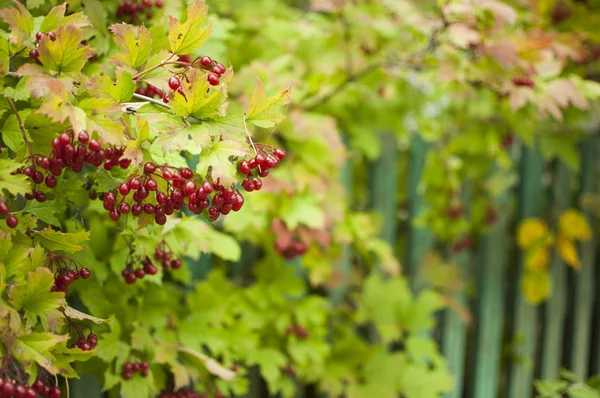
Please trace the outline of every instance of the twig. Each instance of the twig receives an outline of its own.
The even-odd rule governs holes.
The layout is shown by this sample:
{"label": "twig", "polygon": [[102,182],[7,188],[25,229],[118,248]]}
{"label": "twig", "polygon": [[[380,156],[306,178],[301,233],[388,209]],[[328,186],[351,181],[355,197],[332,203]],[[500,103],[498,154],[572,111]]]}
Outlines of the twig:
{"label": "twig", "polygon": [[257,150],[251,137],[251,135],[247,127],[246,120],[246,113],[244,113],[243,119],[245,132],[252,147],[256,155],[257,154],[258,154]]}
{"label": "twig", "polygon": [[7,97],[7,101],[8,101],[13,111],[14,112],[18,122],[20,130],[30,155],[32,163],[35,168],[35,161],[34,156],[31,145],[28,138],[23,124],[19,114],[13,101],[10,97]]}
{"label": "twig", "polygon": [[140,94],[134,93],[133,96],[135,98],[145,101],[153,103],[157,105],[162,106],[168,109],[171,109],[171,106],[167,104],[166,104],[162,101],[158,100],[154,98],[148,97]]}
{"label": "twig", "polygon": [[123,116],[121,116],[120,119],[125,129],[125,133],[126,133],[128,139],[133,140],[133,138],[130,131],[129,127],[125,120]]}

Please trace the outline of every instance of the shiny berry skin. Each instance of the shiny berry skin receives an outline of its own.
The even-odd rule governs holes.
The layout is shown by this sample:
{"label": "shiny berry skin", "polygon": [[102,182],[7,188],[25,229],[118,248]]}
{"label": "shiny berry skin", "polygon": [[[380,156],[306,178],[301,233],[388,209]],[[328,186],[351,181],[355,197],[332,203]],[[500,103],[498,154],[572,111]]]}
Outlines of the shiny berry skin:
{"label": "shiny berry skin", "polygon": [[31,388],[27,388],[26,391],[25,398],[36,398],[37,393],[36,392],[33,388],[29,387]]}
{"label": "shiny berry skin", "polygon": [[192,181],[190,181],[185,184],[183,192],[187,196],[191,195],[197,188],[196,184]]}
{"label": "shiny berry skin", "polygon": [[164,213],[162,214],[156,214],[155,216],[155,220],[156,224],[161,225],[165,225],[167,220],[167,218],[165,214]]}
{"label": "shiny berry skin", "polygon": [[155,210],[155,208],[152,204],[148,203],[144,205],[143,208],[144,213],[149,214],[154,214]]}
{"label": "shiny berry skin", "polygon": [[224,66],[223,65],[219,63],[220,64],[215,65],[211,70],[213,73],[219,76],[223,75],[224,74],[226,70]]}
{"label": "shiny berry skin", "polygon": [[128,184],[129,188],[135,190],[139,189],[142,185],[141,179],[136,177],[132,179],[131,179],[129,183]]}
{"label": "shiny berry skin", "polygon": [[10,228],[16,228],[18,224],[18,219],[14,215],[10,215],[7,219],[7,226]]}
{"label": "shiny berry skin", "polygon": [[210,57],[206,56],[204,56],[200,58],[200,62],[202,66],[206,67],[210,67],[212,65],[213,61]]}
{"label": "shiny berry skin", "polygon": [[37,32],[35,36],[36,40],[37,41],[39,42],[45,35],[45,33],[43,32]]}
{"label": "shiny berry skin", "polygon": [[48,398],[61,398],[61,391],[58,387],[54,387],[50,389],[48,396]]}
{"label": "shiny berry skin", "polygon": [[129,362],[128,362],[123,365],[123,372],[125,373],[129,373],[133,371],[133,364]]}
{"label": "shiny berry skin", "polygon": [[150,162],[149,162],[144,165],[144,172],[149,174],[154,173],[155,169],[156,171],[156,166],[154,163]]}
{"label": "shiny berry skin", "polygon": [[3,384],[1,392],[3,393],[2,396],[7,397],[12,397],[15,391],[15,385],[12,383],[8,381],[7,381]]}
{"label": "shiny berry skin", "polygon": [[99,151],[101,148],[101,146],[99,142],[93,139],[92,138],[89,142],[89,149],[93,151]]}
{"label": "shiny berry skin", "polygon": [[212,73],[207,76],[207,80],[209,84],[213,86],[217,86],[219,83],[219,76],[213,73]]}
{"label": "shiny berry skin", "polygon": [[80,277],[83,279],[87,279],[89,278],[91,274],[90,270],[86,268],[82,268],[79,272]]}
{"label": "shiny berry skin", "polygon": [[136,203],[131,207],[131,211],[132,215],[137,216],[141,215],[143,211],[143,207],[141,204],[137,203]]}
{"label": "shiny berry skin", "polygon": [[39,51],[35,48],[34,48],[29,52],[29,56],[31,59],[35,59],[37,60],[39,56]]}
{"label": "shiny berry skin", "polygon": [[154,265],[150,264],[148,264],[144,266],[144,270],[147,274],[151,275],[155,275],[156,274],[158,270],[157,269]]}
{"label": "shiny berry skin", "polygon": [[129,204],[125,202],[121,202],[118,207],[119,212],[122,214],[128,214],[131,210],[131,208]]}
{"label": "shiny berry skin", "polygon": [[173,76],[168,80],[168,84],[169,86],[172,90],[176,90],[180,87],[181,83],[179,79],[177,77]]}
{"label": "shiny berry skin", "polygon": [[56,34],[54,32],[50,32],[49,31],[48,36],[51,41],[55,41],[56,39]]}
{"label": "shiny berry skin", "polygon": [[[132,377],[132,373],[130,372],[124,372],[122,376],[124,380],[130,380]],[[135,279],[135,276],[134,277]]]}
{"label": "shiny berry skin", "polygon": [[128,184],[126,183],[124,183],[119,186],[119,193],[124,196],[128,195],[130,191],[130,188]]}
{"label": "shiny berry skin", "polygon": [[63,145],[66,145],[70,143],[71,142],[71,138],[69,134],[65,132],[66,133],[62,133],[59,137],[60,141]]}
{"label": "shiny berry skin", "polygon": [[162,101],[166,104],[168,104],[170,101],[168,97],[168,94],[166,93],[164,93],[162,97]]}
{"label": "shiny berry skin", "polygon": [[276,150],[272,153],[280,160],[283,160],[285,158],[286,154],[286,152],[284,150],[280,149],[274,149]]}
{"label": "shiny berry skin", "polygon": [[125,276],[125,280],[127,284],[131,284],[135,283],[136,279],[137,279],[134,272],[130,272]]}
{"label": "shiny berry skin", "polygon": [[262,187],[262,181],[259,179],[255,179],[253,180],[254,190],[259,191]]}
{"label": "shiny berry skin", "polygon": [[145,188],[149,191],[155,191],[158,187],[158,185],[156,181],[152,179],[148,179],[145,184]]}
{"label": "shiny berry skin", "polygon": [[241,161],[239,165],[239,171],[244,174],[247,175],[250,173],[251,169],[248,164],[248,162],[244,160],[245,161]]}
{"label": "shiny berry skin", "polygon": [[143,269],[141,268],[139,268],[135,270],[135,274],[138,279],[143,279],[145,275],[145,273]]}
{"label": "shiny berry skin", "polygon": [[48,175],[45,180],[45,183],[47,187],[51,188],[55,188],[57,184],[57,178],[53,175]]}
{"label": "shiny berry skin", "polygon": [[148,369],[149,367],[149,366],[148,362],[144,361],[142,363],[141,361],[140,368],[143,369]]}
{"label": "shiny berry skin", "polygon": [[9,209],[7,204],[3,202],[0,202],[0,215],[4,215],[8,214]]}
{"label": "shiny berry skin", "polygon": [[111,220],[115,221],[115,222],[119,220],[121,215],[121,214],[118,209],[112,209],[110,212],[110,216]]}
{"label": "shiny berry skin", "polygon": [[192,178],[193,176],[193,171],[188,168],[182,168],[180,171],[180,173],[181,177],[187,180]]}
{"label": "shiny berry skin", "polygon": [[170,262],[171,269],[177,269],[181,268],[182,264],[181,260],[177,259],[175,259]]}

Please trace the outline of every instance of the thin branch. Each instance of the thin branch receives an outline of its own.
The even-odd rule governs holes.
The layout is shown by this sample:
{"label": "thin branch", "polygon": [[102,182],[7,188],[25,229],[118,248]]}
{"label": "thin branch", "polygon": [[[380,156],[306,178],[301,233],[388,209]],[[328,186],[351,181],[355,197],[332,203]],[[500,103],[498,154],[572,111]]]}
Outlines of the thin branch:
{"label": "thin branch", "polygon": [[22,135],[29,152],[31,159],[31,160],[35,168],[35,161],[34,156],[31,145],[28,138],[22,121],[16,107],[14,102],[13,101],[10,97],[7,97],[7,101],[8,101],[13,111],[14,112]]}
{"label": "thin branch", "polygon": [[258,154],[257,150],[251,137],[251,135],[247,127],[246,120],[246,113],[244,113],[243,119],[245,132],[252,147],[256,155],[257,154]]}
{"label": "thin branch", "polygon": [[131,78],[135,81],[139,79],[144,75],[169,63],[175,63],[178,61],[173,61],[169,62],[174,56],[176,54],[171,54],[167,59],[154,66],[140,72],[135,75]]}
{"label": "thin branch", "polygon": [[125,120],[123,116],[122,115],[120,119],[125,129],[126,134],[128,139],[133,140],[133,138],[130,131],[129,127]]}
{"label": "thin branch", "polygon": [[153,103],[157,105],[162,106],[168,109],[171,109],[171,106],[167,104],[166,105],[163,101],[159,100],[149,97],[139,94],[135,93],[134,92],[133,97],[144,101],[145,101]]}

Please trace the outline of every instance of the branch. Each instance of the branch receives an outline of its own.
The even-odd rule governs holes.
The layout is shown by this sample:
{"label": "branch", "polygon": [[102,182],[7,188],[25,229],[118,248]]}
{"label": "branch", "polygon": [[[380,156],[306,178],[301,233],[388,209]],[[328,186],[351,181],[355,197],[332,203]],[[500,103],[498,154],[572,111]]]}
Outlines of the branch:
{"label": "branch", "polygon": [[32,163],[35,168],[35,161],[34,156],[31,145],[27,136],[23,123],[17,110],[15,104],[11,98],[7,96],[7,101],[8,101],[12,109],[15,114],[21,133],[29,152]]}
{"label": "branch", "polygon": [[140,94],[135,93],[134,92],[133,97],[141,100],[153,103],[157,105],[162,106],[168,109],[171,109],[171,106],[167,104],[160,100],[142,95]]}

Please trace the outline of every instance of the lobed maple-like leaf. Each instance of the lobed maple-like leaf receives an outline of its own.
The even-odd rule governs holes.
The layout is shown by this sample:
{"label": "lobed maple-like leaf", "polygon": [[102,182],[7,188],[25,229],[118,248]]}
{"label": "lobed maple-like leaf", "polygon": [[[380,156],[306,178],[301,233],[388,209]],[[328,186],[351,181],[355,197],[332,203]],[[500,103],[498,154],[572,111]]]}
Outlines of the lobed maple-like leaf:
{"label": "lobed maple-like leaf", "polygon": [[65,233],[49,229],[39,231],[34,234],[33,238],[35,242],[41,245],[48,250],[55,251],[61,251],[69,253],[74,253],[83,249],[81,243],[88,240],[90,235],[89,231],[82,230],[75,233]]}
{"label": "lobed maple-like leaf", "polygon": [[196,169],[201,175],[205,175],[207,170],[211,170],[210,174],[214,181],[220,180],[220,184],[227,187],[238,181],[238,170],[230,160],[231,156],[244,156],[248,154],[248,146],[238,142],[229,140],[225,140],[216,143],[210,147],[205,148],[201,153],[199,162]]}
{"label": "lobed maple-like leaf", "polygon": [[11,31],[11,34],[9,38],[10,43],[14,45],[21,45],[32,35],[34,27],[34,19],[27,9],[19,2],[15,0],[16,8],[8,7],[0,10],[0,17],[8,24]]}
{"label": "lobed maple-like leaf", "polygon": [[65,17],[65,15],[67,8],[67,3],[66,3],[53,7],[44,18],[40,26],[39,31],[44,32],[54,32],[59,26],[72,24],[80,28],[91,25],[91,24],[87,16],[82,12],[73,13]]}
{"label": "lobed maple-like leaf", "polygon": [[282,112],[282,108],[290,103],[290,88],[287,87],[280,91],[273,97],[267,98],[264,85],[260,79],[258,79],[257,85],[252,95],[250,107],[246,115],[246,121],[259,127],[264,128],[270,128],[274,127],[283,120],[284,120],[285,116]]}
{"label": "lobed maple-like leaf", "polygon": [[192,69],[188,75],[189,83],[182,81],[183,94],[176,92],[171,103],[171,109],[178,115],[183,117],[194,116],[200,119],[213,118],[225,116],[227,95],[227,85],[231,78],[231,70],[221,79],[221,83],[217,88],[211,89],[207,81],[205,73],[196,69]]}
{"label": "lobed maple-like leaf", "polygon": [[113,57],[117,65],[120,65],[135,68],[146,63],[150,56],[152,49],[152,40],[150,31],[143,26],[136,27],[125,23],[111,25],[110,29],[115,35],[114,40],[116,44],[123,50]]}
{"label": "lobed maple-like leaf", "polygon": [[168,38],[170,49],[174,54],[188,54],[192,53],[202,45],[211,34],[212,28],[210,24],[203,26],[206,23],[208,8],[204,0],[196,0],[188,6],[187,19],[185,23],[181,23],[175,18],[169,16],[169,29]]}
{"label": "lobed maple-like leaf", "polygon": [[4,190],[13,195],[17,195],[19,194],[23,195],[31,191],[30,182],[26,176],[22,174],[13,175],[12,173],[23,166],[19,163],[10,159],[0,159],[0,193]]}
{"label": "lobed maple-like leaf", "polygon": [[39,54],[39,59],[44,68],[53,72],[64,73],[72,73],[81,71],[88,59],[92,55],[92,51],[89,46],[80,44],[83,40],[83,32],[77,25],[73,24],[63,25],[58,26],[55,32],[57,38],[53,41],[47,36],[43,37],[39,42],[38,48]]}

